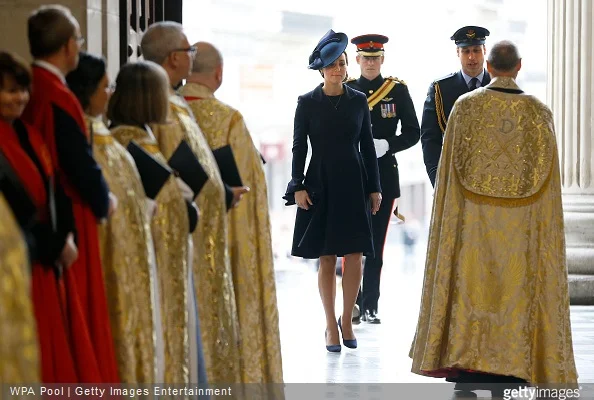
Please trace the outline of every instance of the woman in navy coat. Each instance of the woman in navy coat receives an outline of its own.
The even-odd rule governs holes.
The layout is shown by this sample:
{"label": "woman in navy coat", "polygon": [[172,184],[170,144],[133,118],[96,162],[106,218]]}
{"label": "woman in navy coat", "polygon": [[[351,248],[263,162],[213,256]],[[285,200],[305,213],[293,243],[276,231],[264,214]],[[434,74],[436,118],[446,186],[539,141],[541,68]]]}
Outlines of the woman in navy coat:
{"label": "woman in navy coat", "polygon": [[[329,352],[341,351],[339,326],[342,330],[344,346],[356,348],[357,344],[352,328],[351,317],[361,279],[363,254],[372,256],[374,252],[372,237],[371,214],[378,211],[381,201],[381,194],[377,161],[371,130],[370,115],[365,95],[343,84],[346,78],[348,61],[344,51],[348,42],[347,35],[330,30],[320,41],[310,56],[310,69],[319,70],[325,81],[310,92],[299,97],[295,117],[293,146],[292,177],[284,197],[289,205],[298,204],[291,255],[310,259],[321,258],[318,279],[320,294],[326,315],[326,347]],[[337,255],[345,258],[345,266],[343,276],[343,306],[342,317],[337,322],[334,309],[336,288],[335,267]],[[308,137],[312,148],[312,156],[306,175],[304,171],[308,148]]]}

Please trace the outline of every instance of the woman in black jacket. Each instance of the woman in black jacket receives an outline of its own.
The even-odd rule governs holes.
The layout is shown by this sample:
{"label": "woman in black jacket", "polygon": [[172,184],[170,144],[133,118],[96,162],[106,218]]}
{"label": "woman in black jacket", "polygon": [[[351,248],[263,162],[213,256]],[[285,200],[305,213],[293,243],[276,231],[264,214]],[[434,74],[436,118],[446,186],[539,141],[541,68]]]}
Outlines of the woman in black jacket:
{"label": "woman in black jacket", "polygon": [[[292,255],[308,259],[321,258],[318,278],[320,294],[326,315],[326,349],[331,352],[341,351],[338,329],[342,330],[344,346],[356,349],[357,343],[352,328],[351,317],[361,279],[361,264],[363,255],[373,255],[374,251],[372,239],[371,214],[378,211],[381,201],[381,193],[377,161],[371,130],[370,115],[365,95],[343,84],[346,78],[348,61],[345,51],[349,38],[343,33],[336,33],[330,30],[320,41],[309,58],[309,68],[320,71],[324,81],[312,91],[299,97],[295,117],[293,147],[292,178],[284,198],[288,201],[287,205],[298,204],[292,250]],[[344,257],[345,263],[343,278],[343,313],[337,324],[334,306],[336,289],[335,267],[337,257]],[[308,137],[312,148],[312,157],[306,174],[304,175]]]}

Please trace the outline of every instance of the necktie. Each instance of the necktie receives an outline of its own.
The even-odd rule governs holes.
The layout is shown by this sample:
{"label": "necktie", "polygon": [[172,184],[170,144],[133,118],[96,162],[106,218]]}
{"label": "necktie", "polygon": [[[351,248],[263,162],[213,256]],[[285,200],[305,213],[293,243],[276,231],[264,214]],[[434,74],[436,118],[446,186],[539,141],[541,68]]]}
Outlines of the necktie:
{"label": "necktie", "polygon": [[478,88],[479,83],[478,78],[475,77],[471,79],[469,83],[469,88],[471,91],[476,89],[477,88]]}

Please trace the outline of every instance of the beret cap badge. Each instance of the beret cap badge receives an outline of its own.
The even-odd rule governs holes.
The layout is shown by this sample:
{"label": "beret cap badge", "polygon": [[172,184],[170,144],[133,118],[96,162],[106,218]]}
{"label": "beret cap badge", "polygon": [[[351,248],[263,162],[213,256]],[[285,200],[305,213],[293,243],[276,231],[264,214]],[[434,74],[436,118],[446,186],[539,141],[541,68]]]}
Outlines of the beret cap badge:
{"label": "beret cap badge", "polygon": [[455,44],[459,47],[463,47],[479,45],[485,45],[486,37],[490,35],[489,30],[483,27],[477,26],[466,26],[459,29],[449,38],[455,41]]}
{"label": "beret cap badge", "polygon": [[365,34],[353,38],[350,42],[356,45],[358,54],[363,56],[372,57],[382,56],[384,53],[384,44],[388,42],[389,38],[386,36],[378,34]]}

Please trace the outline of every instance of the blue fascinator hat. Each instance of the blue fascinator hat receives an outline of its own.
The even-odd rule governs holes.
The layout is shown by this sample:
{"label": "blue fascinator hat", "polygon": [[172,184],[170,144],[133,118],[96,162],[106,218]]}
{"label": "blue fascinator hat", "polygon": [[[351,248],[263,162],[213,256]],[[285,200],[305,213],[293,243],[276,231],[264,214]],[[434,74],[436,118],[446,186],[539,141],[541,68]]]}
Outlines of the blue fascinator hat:
{"label": "blue fascinator hat", "polygon": [[309,69],[319,70],[333,63],[345,50],[348,44],[348,38],[346,34],[340,32],[336,34],[333,30],[329,30],[320,40],[312,53],[309,57]]}

